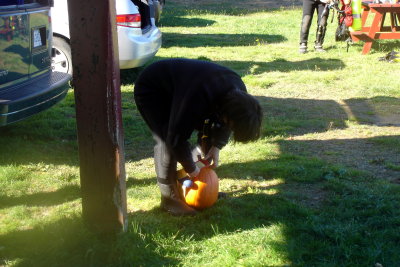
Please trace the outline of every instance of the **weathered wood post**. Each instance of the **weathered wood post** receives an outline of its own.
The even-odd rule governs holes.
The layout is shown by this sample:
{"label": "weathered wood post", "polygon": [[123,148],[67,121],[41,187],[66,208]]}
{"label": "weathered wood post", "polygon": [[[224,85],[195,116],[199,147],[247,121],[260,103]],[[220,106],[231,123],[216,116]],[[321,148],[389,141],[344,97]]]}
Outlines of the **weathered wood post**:
{"label": "weathered wood post", "polygon": [[73,68],[73,78],[75,97],[80,165],[80,176],[82,196],[82,208],[83,218],[90,228],[97,232],[106,233],[118,232],[126,229],[127,216],[126,203],[125,169],[121,105],[120,80],[116,26],[115,0],[68,0],[68,4]]}

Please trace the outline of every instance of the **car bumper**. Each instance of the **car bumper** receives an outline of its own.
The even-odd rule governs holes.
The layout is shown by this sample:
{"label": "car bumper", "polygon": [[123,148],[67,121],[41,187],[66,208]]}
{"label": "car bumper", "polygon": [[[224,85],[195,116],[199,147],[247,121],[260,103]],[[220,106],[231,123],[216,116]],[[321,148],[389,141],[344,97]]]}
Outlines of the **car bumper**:
{"label": "car bumper", "polygon": [[67,74],[58,72],[49,72],[24,84],[0,90],[0,127],[26,118],[48,108],[62,100],[66,95],[69,88],[68,82],[71,78],[71,76]]}
{"label": "car bumper", "polygon": [[161,46],[162,40],[162,34],[158,28],[154,27],[149,31],[145,34],[142,35],[141,29],[137,29],[118,27],[118,35],[119,57],[120,69],[126,69],[133,68],[142,66],[152,58],[157,52]]}

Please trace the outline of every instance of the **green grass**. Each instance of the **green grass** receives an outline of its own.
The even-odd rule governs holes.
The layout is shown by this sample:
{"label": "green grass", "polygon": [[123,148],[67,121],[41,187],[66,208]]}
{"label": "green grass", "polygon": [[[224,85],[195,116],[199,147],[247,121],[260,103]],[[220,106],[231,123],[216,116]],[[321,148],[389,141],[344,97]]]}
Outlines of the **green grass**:
{"label": "green grass", "polygon": [[[9,266],[373,266],[377,263],[387,266],[400,266],[400,193],[400,136],[400,93],[398,82],[400,71],[398,65],[377,61],[391,50],[399,50],[400,42],[395,40],[375,42],[369,55],[361,55],[362,43],[353,44],[346,53],[346,44],[334,42],[335,24],[329,24],[325,45],[328,53],[297,54],[301,11],[298,7],[272,10],[258,7],[252,8],[226,1],[187,1],[169,0],[165,8],[160,27],[163,33],[163,46],[152,61],[174,57],[194,58],[213,61],[233,69],[241,75],[251,93],[257,97],[264,109],[263,137],[257,142],[244,145],[231,143],[221,151],[221,166],[217,169],[221,190],[228,193],[228,198],[219,200],[214,206],[191,218],[175,218],[161,211],[152,157],[153,141],[135,106],[132,95],[134,80],[140,70],[122,70],[122,90],[129,220],[128,231],[119,235],[115,240],[105,240],[91,233],[82,223],[79,184],[79,164],[76,137],[73,89],[62,103],[29,119],[0,129],[0,265]],[[315,20],[310,36],[310,44],[314,39]]]}

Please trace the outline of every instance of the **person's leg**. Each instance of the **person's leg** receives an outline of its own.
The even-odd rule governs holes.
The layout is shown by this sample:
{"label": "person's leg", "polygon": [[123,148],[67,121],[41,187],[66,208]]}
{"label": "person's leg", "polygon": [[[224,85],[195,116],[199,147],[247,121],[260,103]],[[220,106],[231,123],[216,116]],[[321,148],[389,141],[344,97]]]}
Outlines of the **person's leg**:
{"label": "person's leg", "polygon": [[169,212],[173,215],[178,216],[188,215],[192,215],[197,214],[195,210],[187,205],[183,199],[178,189],[177,178],[177,171],[176,173],[177,162],[173,156],[168,149],[164,141],[156,135],[153,136],[156,142],[154,149],[154,156],[155,166],[157,177],[157,183],[159,187],[161,194],[161,208]]}
{"label": "person's leg", "polygon": [[307,45],[308,41],[309,31],[313,17],[313,14],[316,8],[315,3],[313,0],[303,0],[303,12],[301,25],[300,38],[300,45],[299,52],[302,53],[306,53],[307,51]]}
{"label": "person's leg", "polygon": [[314,47],[317,52],[325,52],[324,48],[323,50],[323,45],[326,31],[327,23],[329,15],[329,9],[325,7],[327,6],[324,4],[319,2],[317,11],[318,13],[318,24],[317,28],[316,39]]}
{"label": "person's leg", "polygon": [[169,116],[169,107],[165,102],[165,97],[160,96],[157,91],[146,88],[135,88],[135,100],[137,107],[143,118],[153,134],[153,137],[156,142],[154,149],[154,155],[155,169],[157,176],[157,181],[161,194],[161,208],[169,212],[173,215],[193,215],[197,212],[187,205],[179,192],[177,182],[177,161],[172,155],[165,143],[168,126]]}

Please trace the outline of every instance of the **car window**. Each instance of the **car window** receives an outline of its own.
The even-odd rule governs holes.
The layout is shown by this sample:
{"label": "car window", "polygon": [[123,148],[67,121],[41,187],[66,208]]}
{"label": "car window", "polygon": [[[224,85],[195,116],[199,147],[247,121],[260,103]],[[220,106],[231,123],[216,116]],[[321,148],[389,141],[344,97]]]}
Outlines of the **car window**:
{"label": "car window", "polygon": [[51,0],[1,0],[0,2],[0,6],[20,5],[27,4],[31,4],[35,3],[47,5],[52,5],[53,1]]}

